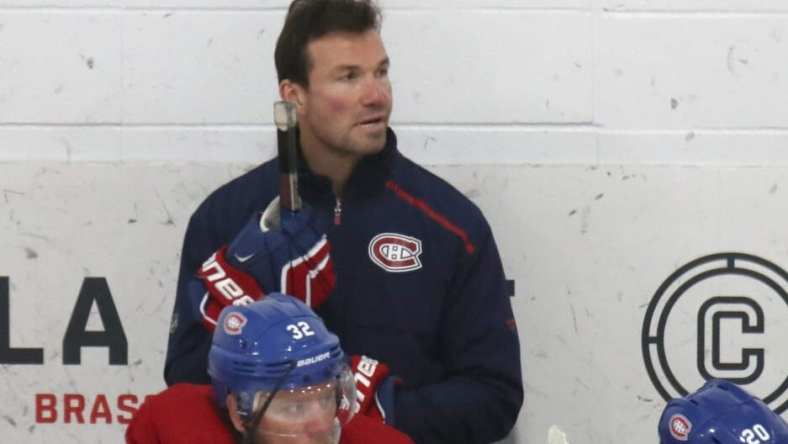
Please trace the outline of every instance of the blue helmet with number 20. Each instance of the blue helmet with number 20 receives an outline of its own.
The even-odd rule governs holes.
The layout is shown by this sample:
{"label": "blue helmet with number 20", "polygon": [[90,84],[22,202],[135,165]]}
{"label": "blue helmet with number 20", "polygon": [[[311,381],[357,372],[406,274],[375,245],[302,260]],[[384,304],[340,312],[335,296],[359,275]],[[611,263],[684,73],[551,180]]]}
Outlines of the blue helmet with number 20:
{"label": "blue helmet with number 20", "polygon": [[[329,414],[340,427],[350,420],[355,399],[355,388],[353,379],[337,337],[327,330],[321,319],[307,306],[293,297],[277,293],[270,293],[258,301],[246,305],[228,306],[221,313],[214,333],[208,360],[208,373],[211,377],[217,402],[225,409],[227,396],[233,394],[236,399],[238,415],[248,422],[257,414],[265,415],[262,424],[266,423],[265,418],[273,417],[276,421],[294,424],[307,420],[311,411],[321,415]],[[313,399],[320,399],[316,408],[309,406]]]}
{"label": "blue helmet with number 20", "polygon": [[759,399],[755,398],[736,385],[725,380],[710,380],[696,392],[685,397],[671,400],[663,411],[659,424],[660,444],[788,444],[788,426],[784,420]]}

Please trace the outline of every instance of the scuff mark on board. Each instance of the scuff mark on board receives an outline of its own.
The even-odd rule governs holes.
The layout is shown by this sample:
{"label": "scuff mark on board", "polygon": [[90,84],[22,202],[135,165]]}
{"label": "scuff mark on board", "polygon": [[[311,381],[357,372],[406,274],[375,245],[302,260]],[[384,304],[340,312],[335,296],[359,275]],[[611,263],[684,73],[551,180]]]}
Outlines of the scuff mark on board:
{"label": "scuff mark on board", "polygon": [[570,305],[571,315],[572,313],[573,324],[574,330],[576,334],[579,333],[577,322],[576,313],[573,305]]}
{"label": "scuff mark on board", "polygon": [[38,258],[38,254],[36,251],[29,247],[25,247],[24,250],[25,250],[26,258],[32,260]]}
{"label": "scuff mark on board", "polygon": [[5,203],[9,203],[9,194],[12,195],[19,196],[23,196],[26,194],[25,193],[18,191],[10,189],[4,189],[2,190],[3,194]]}
{"label": "scuff mark on board", "polygon": [[581,221],[581,228],[580,230],[581,234],[585,234],[588,232],[591,210],[590,206],[586,206],[582,208]]}
{"label": "scuff mark on board", "polygon": [[731,75],[735,76],[739,76],[740,74],[737,69],[737,64],[742,65],[748,65],[749,61],[746,57],[737,56],[737,49],[735,45],[731,45],[728,49],[726,59],[726,63],[727,69]]}
{"label": "scuff mark on board", "polygon": [[86,65],[89,70],[93,70],[93,69],[95,65],[95,61],[93,57],[87,56],[80,54],[80,57]]}
{"label": "scuff mark on board", "polygon": [[72,160],[73,148],[71,144],[70,144],[68,140],[61,138],[60,141],[63,146],[65,150],[66,156],[66,161],[70,163]]}
{"label": "scuff mark on board", "polygon": [[155,194],[157,198],[161,204],[164,211],[167,217],[167,218],[163,223],[162,221],[162,225],[174,226],[175,224],[173,217],[166,204],[162,198],[161,197],[158,191],[156,191]]}
{"label": "scuff mark on board", "polygon": [[20,232],[19,235],[36,239],[42,240],[48,243],[52,243],[52,239],[46,236],[34,233],[26,232]]}
{"label": "scuff mark on board", "polygon": [[437,142],[437,140],[436,138],[431,136],[427,136],[424,141],[423,147],[424,151],[428,149],[428,145],[433,142]]}

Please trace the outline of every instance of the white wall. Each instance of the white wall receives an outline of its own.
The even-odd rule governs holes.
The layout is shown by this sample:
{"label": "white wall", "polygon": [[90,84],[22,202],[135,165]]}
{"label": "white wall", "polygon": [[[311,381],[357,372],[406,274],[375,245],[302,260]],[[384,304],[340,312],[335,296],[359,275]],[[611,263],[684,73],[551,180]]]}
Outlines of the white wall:
{"label": "white wall", "polygon": [[[394,63],[392,75],[396,94],[394,122],[416,158],[430,164],[529,163],[667,163],[784,164],[787,156],[779,148],[786,128],[786,26],[788,5],[773,1],[569,0],[445,1],[386,0],[385,38]],[[272,57],[273,43],[279,31],[286,1],[2,0],[0,6],[0,158],[10,160],[255,162],[271,153],[264,134],[271,131],[269,105],[276,95]]]}
{"label": "white wall", "polygon": [[[765,0],[385,0],[384,39],[391,57],[395,98],[394,125],[405,153],[447,177],[485,210],[499,240],[508,276],[516,280],[515,308],[523,344],[527,402],[511,442],[543,443],[549,424],[561,425],[574,443],[654,442],[656,418],[664,403],[646,375],[639,341],[647,304],[667,275],[692,259],[722,251],[746,251],[788,268],[782,197],[788,183],[788,3]],[[274,153],[271,107],[276,91],[272,55],[287,0],[0,0],[0,276],[10,276],[11,347],[44,347],[44,366],[0,365],[0,386],[13,395],[0,406],[0,429],[20,441],[117,442],[122,426],[35,422],[34,393],[106,393],[112,405],[122,393],[144,394],[160,390],[165,337],[173,297],[180,241],[190,212],[212,188]],[[88,351],[80,367],[59,364],[63,331],[85,275],[107,277],[129,340],[129,366],[107,366],[105,350]],[[749,388],[762,395],[788,373],[786,356],[777,353],[788,315],[778,303],[764,347],[772,350],[765,375]],[[684,317],[692,319],[698,307],[684,307]],[[746,291],[733,284],[718,291]],[[692,332],[690,323],[676,331]]]}

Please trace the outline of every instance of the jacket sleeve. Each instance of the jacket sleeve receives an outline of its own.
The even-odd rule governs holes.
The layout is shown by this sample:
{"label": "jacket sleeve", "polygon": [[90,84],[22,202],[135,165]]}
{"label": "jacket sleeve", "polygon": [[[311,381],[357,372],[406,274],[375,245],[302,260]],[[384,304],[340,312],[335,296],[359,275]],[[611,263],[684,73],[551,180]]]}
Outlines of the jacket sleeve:
{"label": "jacket sleeve", "polygon": [[211,231],[203,221],[199,209],[189,221],[183,243],[175,303],[171,323],[164,372],[164,378],[168,386],[183,382],[198,384],[206,384],[211,382],[207,373],[207,358],[211,342],[210,332],[203,326],[200,311],[202,295],[188,288],[194,281],[198,267],[218,247],[212,239]]}
{"label": "jacket sleeve", "polygon": [[487,443],[503,439],[515,425],[523,400],[523,393],[519,342],[500,258],[489,226],[485,223],[484,235],[478,249],[470,254],[463,254],[453,278],[448,298],[451,302],[446,307],[439,326],[441,358],[446,369],[446,380],[436,384],[398,391],[395,400],[396,426],[412,437],[416,443]]}
{"label": "jacket sleeve", "polygon": [[259,167],[222,186],[209,195],[195,211],[189,221],[185,234],[181,253],[179,274],[164,370],[164,377],[167,385],[183,382],[198,384],[211,383],[207,371],[207,358],[211,343],[211,333],[203,326],[200,306],[204,293],[198,287],[195,292],[196,273],[204,261],[226,243],[230,242],[248,221],[252,213],[265,207],[276,194],[275,181],[266,181],[264,167]]}

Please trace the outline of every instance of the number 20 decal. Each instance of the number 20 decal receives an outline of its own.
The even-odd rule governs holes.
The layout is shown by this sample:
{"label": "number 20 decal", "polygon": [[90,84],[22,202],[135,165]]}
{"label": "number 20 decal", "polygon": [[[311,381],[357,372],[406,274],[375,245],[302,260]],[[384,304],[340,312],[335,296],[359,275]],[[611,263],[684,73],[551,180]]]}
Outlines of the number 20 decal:
{"label": "number 20 decal", "polygon": [[300,321],[295,324],[291,324],[287,325],[286,330],[290,332],[294,340],[299,340],[305,337],[311,336],[315,334],[311,329],[310,325],[304,321]]}
{"label": "number 20 decal", "polygon": [[[756,424],[750,429],[746,429],[742,430],[740,437],[740,442],[748,444],[758,444],[769,441],[771,437],[767,430],[760,424]],[[756,439],[756,435],[759,439]]]}

